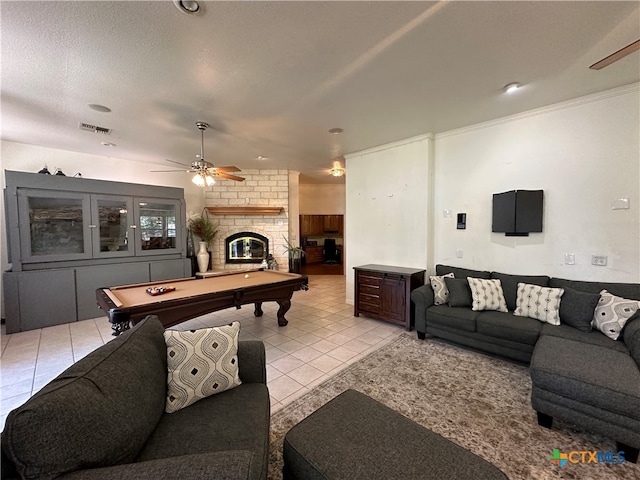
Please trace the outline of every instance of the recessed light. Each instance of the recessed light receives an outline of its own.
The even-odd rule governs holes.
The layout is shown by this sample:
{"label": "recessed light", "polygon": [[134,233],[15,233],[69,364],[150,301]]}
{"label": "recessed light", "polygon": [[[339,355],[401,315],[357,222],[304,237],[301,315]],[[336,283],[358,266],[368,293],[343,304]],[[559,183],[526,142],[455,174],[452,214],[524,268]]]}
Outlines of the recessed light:
{"label": "recessed light", "polygon": [[182,12],[190,15],[197,14],[201,12],[200,6],[198,2],[193,0],[173,0],[174,5]]}
{"label": "recessed light", "polygon": [[110,108],[103,105],[95,104],[88,104],[88,107],[92,109],[93,110],[104,113],[108,113],[112,111]]}
{"label": "recessed light", "polygon": [[521,84],[517,82],[513,82],[513,83],[508,84],[503,87],[504,92],[509,94],[513,93],[518,90],[521,86]]}
{"label": "recessed light", "polygon": [[344,130],[342,128],[336,127],[335,128],[331,128],[329,131],[329,133],[337,135],[343,133]]}
{"label": "recessed light", "polygon": [[267,160],[268,160],[268,157],[262,155],[258,155],[257,157],[256,155],[256,159],[260,161]]}
{"label": "recessed light", "polygon": [[109,142],[101,142],[102,145],[106,147],[116,147],[116,144]]}

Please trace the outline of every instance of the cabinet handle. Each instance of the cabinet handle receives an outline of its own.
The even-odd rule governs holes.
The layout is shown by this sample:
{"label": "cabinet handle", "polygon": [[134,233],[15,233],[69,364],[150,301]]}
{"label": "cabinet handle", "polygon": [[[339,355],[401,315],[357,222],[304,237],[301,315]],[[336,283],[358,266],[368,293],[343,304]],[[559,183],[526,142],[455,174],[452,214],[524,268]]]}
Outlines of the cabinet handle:
{"label": "cabinet handle", "polygon": [[131,225],[130,227],[131,229],[135,229],[138,227],[135,225]]}
{"label": "cabinet handle", "polygon": [[97,228],[97,225],[93,224],[88,225],[89,228]]}

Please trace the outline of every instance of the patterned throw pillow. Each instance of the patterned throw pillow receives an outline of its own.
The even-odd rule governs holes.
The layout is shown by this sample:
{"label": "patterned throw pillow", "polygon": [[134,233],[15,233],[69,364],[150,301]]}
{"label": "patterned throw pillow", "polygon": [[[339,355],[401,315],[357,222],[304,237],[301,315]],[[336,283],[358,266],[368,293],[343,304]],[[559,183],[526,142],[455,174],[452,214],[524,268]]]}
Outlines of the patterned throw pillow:
{"label": "patterned throw pillow", "polygon": [[472,310],[476,311],[487,310],[492,310],[497,311],[508,312],[500,280],[496,279],[482,279],[467,277],[468,282],[471,290],[472,298]]}
{"label": "patterned throw pillow", "polygon": [[239,374],[237,353],[240,322],[235,322],[229,325],[219,327],[185,331],[166,330],[164,334],[167,350],[168,377],[167,382],[167,395],[165,409],[166,413],[172,413],[211,395],[233,388],[241,384]]}
{"label": "patterned throw pillow", "polygon": [[434,305],[446,304],[448,301],[449,290],[448,289],[444,279],[446,277],[451,278],[455,277],[453,273],[449,273],[441,276],[429,276],[430,283],[434,292]]}
{"label": "patterned throw pillow", "polygon": [[600,293],[600,299],[594,313],[592,326],[600,331],[613,340],[617,340],[625,324],[634,314],[640,307],[640,301],[626,299],[614,295],[603,289]]}
{"label": "patterned throw pillow", "polygon": [[533,318],[553,325],[560,325],[560,317],[559,313],[561,298],[564,292],[563,288],[551,288],[535,285],[523,283],[518,283],[516,307],[513,315]]}

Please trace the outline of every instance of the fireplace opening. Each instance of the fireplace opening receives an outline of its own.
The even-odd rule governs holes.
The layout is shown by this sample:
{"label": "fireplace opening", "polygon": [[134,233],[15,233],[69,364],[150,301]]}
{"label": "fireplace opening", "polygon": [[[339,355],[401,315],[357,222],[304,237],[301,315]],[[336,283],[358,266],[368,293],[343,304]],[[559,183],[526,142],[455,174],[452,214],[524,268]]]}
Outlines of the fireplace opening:
{"label": "fireplace opening", "polygon": [[255,263],[260,263],[267,258],[269,251],[269,240],[264,236],[254,232],[240,232],[226,238],[225,243],[225,261],[230,264]]}

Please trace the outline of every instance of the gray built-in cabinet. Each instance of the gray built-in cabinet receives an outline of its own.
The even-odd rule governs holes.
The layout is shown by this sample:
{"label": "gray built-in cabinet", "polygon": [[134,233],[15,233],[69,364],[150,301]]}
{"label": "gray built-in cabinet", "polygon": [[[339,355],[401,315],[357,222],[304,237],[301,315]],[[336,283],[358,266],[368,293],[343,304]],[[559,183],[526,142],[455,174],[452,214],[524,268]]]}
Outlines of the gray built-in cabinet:
{"label": "gray built-in cabinet", "polygon": [[191,261],[186,256],[186,213],[183,189],[11,171],[5,171],[6,188],[5,193],[7,244],[11,270],[3,273],[6,331],[11,333],[102,316],[95,302],[95,290],[100,287],[181,278],[191,275]]}

